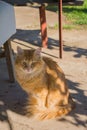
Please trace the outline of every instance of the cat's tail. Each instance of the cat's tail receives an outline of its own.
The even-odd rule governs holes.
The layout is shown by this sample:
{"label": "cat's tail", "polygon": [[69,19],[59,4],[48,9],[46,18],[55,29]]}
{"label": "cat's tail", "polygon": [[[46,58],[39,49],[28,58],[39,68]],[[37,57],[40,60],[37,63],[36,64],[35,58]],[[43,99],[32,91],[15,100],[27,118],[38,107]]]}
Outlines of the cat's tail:
{"label": "cat's tail", "polygon": [[63,115],[66,115],[72,111],[72,109],[76,108],[75,107],[75,103],[73,101],[72,104],[68,104],[64,106],[59,106],[61,107],[57,106],[59,107],[55,109],[56,110],[50,109],[42,111],[39,112],[38,119],[41,120],[56,119],[54,118],[60,119],[60,118],[65,116]]}
{"label": "cat's tail", "polygon": [[65,117],[63,116],[67,114],[73,109],[69,108],[59,108],[61,109],[54,111],[56,110],[50,110],[46,111],[48,110],[40,112],[38,116],[38,119],[41,120],[55,119],[56,118],[60,119],[61,117]]}

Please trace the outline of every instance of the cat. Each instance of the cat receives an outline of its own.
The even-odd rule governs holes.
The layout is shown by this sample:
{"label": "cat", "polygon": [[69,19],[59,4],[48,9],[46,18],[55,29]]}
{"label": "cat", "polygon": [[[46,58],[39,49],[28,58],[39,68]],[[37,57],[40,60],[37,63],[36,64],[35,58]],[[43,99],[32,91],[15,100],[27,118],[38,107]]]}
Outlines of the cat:
{"label": "cat", "polygon": [[64,115],[68,114],[74,107],[75,106],[74,102],[71,97],[69,92],[65,77],[64,73],[57,63],[50,58],[43,56],[41,56],[41,48],[37,48],[36,50],[32,49],[28,50],[23,50],[22,48],[18,47],[17,48],[17,55],[15,59],[15,67],[16,77],[17,81],[26,92],[28,93],[29,97],[27,103],[27,112],[28,116],[30,116],[32,115],[41,120],[46,119],[60,118],[61,117]]}

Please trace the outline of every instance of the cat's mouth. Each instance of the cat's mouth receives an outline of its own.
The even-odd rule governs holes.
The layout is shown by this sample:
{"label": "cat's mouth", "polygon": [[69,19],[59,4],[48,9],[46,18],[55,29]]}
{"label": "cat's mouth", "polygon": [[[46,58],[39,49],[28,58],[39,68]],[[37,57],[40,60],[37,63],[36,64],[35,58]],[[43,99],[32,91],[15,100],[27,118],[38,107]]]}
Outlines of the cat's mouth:
{"label": "cat's mouth", "polygon": [[31,69],[25,69],[24,72],[30,74],[34,71]]}

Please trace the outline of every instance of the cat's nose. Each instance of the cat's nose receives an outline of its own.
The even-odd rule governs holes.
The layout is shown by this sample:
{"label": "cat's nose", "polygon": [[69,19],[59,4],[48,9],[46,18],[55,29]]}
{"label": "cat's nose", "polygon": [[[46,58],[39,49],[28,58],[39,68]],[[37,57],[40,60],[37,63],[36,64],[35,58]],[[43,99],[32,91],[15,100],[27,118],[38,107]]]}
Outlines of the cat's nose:
{"label": "cat's nose", "polygon": [[28,67],[27,69],[28,73],[30,71],[30,67]]}

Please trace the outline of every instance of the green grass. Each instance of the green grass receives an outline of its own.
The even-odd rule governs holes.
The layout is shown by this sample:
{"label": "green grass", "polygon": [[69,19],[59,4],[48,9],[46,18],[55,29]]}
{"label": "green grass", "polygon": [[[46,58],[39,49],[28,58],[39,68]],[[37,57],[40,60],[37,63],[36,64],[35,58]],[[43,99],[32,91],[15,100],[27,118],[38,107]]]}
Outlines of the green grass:
{"label": "green grass", "polygon": [[64,26],[63,24],[63,29],[70,30],[76,27],[73,25],[65,24]]}
{"label": "green grass", "polygon": [[[80,6],[63,6],[63,15],[66,16],[66,20],[70,22],[69,23],[68,25],[64,25],[64,27],[62,28],[67,29],[72,29],[73,27],[83,25],[84,28],[84,25],[87,29],[87,0],[84,0],[84,4]],[[47,9],[48,10],[56,12],[58,11],[58,7],[56,6],[48,6]]]}
{"label": "green grass", "polygon": [[63,12],[67,19],[68,20],[72,22],[74,24],[82,25],[86,25],[87,23],[87,0],[84,0],[84,4],[81,6],[64,6],[63,8]]}
{"label": "green grass", "polygon": [[[75,28],[75,26],[73,25],[64,24],[63,26],[63,30],[64,29],[70,30]],[[58,29],[58,23],[54,24],[54,26],[48,26],[48,28],[53,29]]]}

